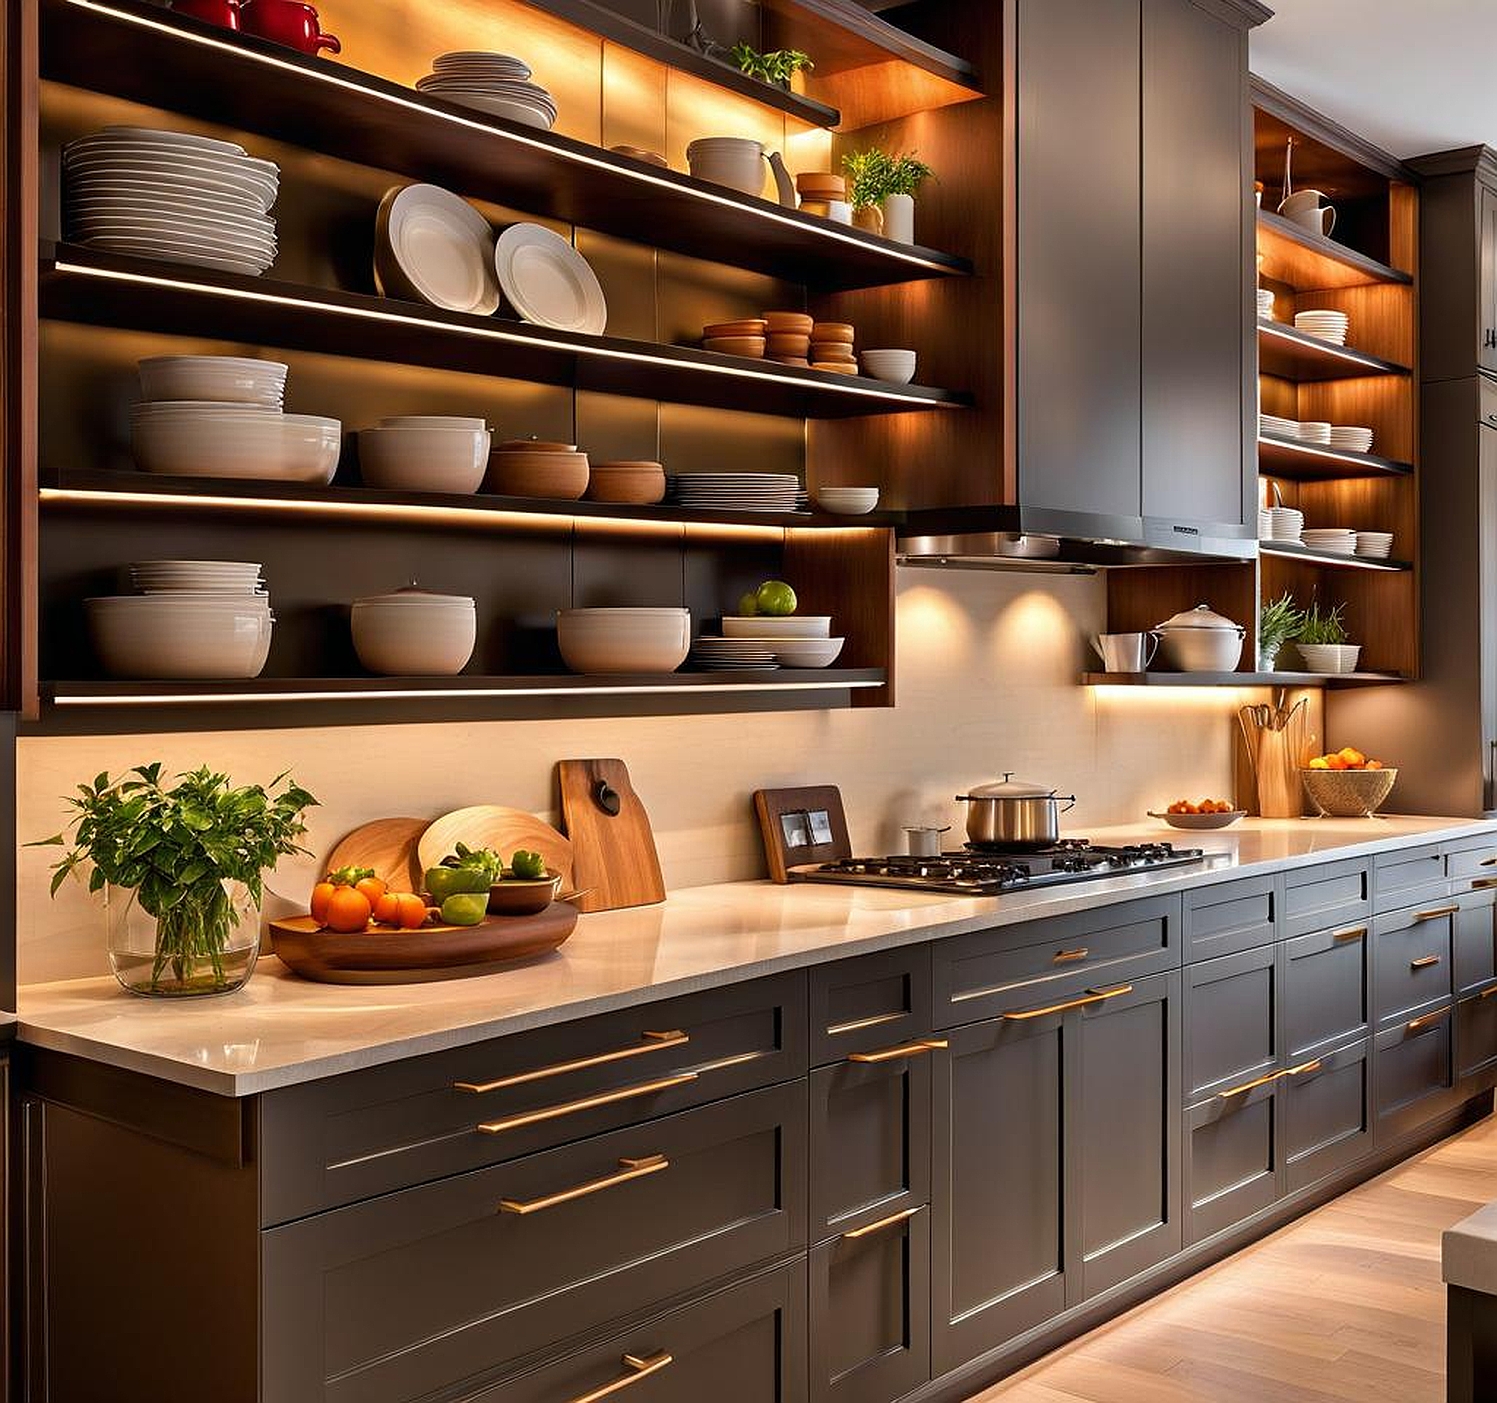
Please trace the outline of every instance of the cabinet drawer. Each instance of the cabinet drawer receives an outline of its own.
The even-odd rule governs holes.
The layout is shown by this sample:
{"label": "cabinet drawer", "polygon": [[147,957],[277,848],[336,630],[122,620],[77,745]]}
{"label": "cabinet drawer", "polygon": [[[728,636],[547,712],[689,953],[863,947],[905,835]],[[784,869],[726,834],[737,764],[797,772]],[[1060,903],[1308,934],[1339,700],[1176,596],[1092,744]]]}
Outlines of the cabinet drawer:
{"label": "cabinet drawer", "polygon": [[1285,1054],[1291,1064],[1298,1064],[1324,1049],[1369,1034],[1372,1015],[1372,944],[1370,923],[1362,922],[1285,941],[1283,1001]]}
{"label": "cabinet drawer", "polygon": [[1363,1038],[1296,1069],[1296,1074],[1283,1080],[1280,1091],[1286,1192],[1295,1193],[1368,1155],[1372,1149],[1372,1064],[1370,1039]]}
{"label": "cabinet drawer", "polygon": [[1184,959],[1187,963],[1231,954],[1273,942],[1277,935],[1277,896],[1274,878],[1266,876],[1232,881],[1184,893]]}
{"label": "cabinet drawer", "polygon": [[814,1248],[809,1257],[811,1399],[828,1403],[891,1403],[928,1381],[931,1368],[930,1315],[930,1212],[920,1206]]}
{"label": "cabinet drawer", "polygon": [[768,1089],[272,1229],[262,1234],[264,1397],[280,1403],[409,1403],[617,1318],[621,1309],[667,1298],[796,1249],[805,1240],[805,1088],[803,1082]]}
{"label": "cabinet drawer", "polygon": [[1452,992],[1452,945],[1455,903],[1447,901],[1430,907],[1418,908],[1376,918],[1373,929],[1376,1017],[1380,1024],[1390,1020],[1402,1020],[1414,1012],[1449,999]]}
{"label": "cabinet drawer", "polygon": [[630,1009],[269,1093],[261,1099],[262,1223],[267,1225],[500,1161],[803,1074],[806,1066],[805,978],[797,973]]}
{"label": "cabinet drawer", "polygon": [[1445,875],[1452,881],[1462,883],[1497,877],[1497,830],[1490,838],[1448,846],[1443,849],[1445,864]]}
{"label": "cabinet drawer", "polygon": [[1379,1148],[1422,1127],[1455,1105],[1452,1008],[1447,1006],[1379,1033],[1375,1039],[1376,1141]]}
{"label": "cabinet drawer", "polygon": [[1180,896],[1164,896],[961,937],[937,944],[934,954],[935,1026],[956,1027],[1031,1006],[1036,1008],[1078,997],[1092,987],[1107,987],[1179,966]]}
{"label": "cabinet drawer", "polygon": [[456,1403],[572,1403],[617,1395],[631,1403],[696,1403],[709,1398],[715,1403],[805,1403],[805,1273],[799,1263],[737,1285],[542,1366],[463,1395]]}
{"label": "cabinet drawer", "polygon": [[1445,855],[1439,846],[1424,846],[1375,855],[1373,866],[1374,910],[1380,913],[1428,900],[1437,900],[1448,891]]}
{"label": "cabinet drawer", "polygon": [[1497,981],[1484,989],[1461,999],[1457,1005],[1455,1035],[1456,1074],[1463,1097],[1469,1097],[1491,1088],[1497,1081]]}
{"label": "cabinet drawer", "polygon": [[1273,945],[1189,966],[1185,972],[1184,1095],[1188,1104],[1245,1082],[1275,1066],[1279,1056],[1276,1010],[1276,959]]}
{"label": "cabinet drawer", "polygon": [[1453,919],[1454,979],[1457,993],[1464,993],[1484,985],[1497,978],[1497,890],[1467,891],[1454,899],[1461,907]]}
{"label": "cabinet drawer", "polygon": [[1369,864],[1364,860],[1349,860],[1289,871],[1284,878],[1284,899],[1280,934],[1288,937],[1366,920],[1371,914],[1371,877]]}
{"label": "cabinet drawer", "polygon": [[[889,1060],[844,1063],[812,1072],[810,1084],[810,1241],[814,1242],[928,1202],[930,1189],[930,1130],[932,1038],[922,1050]],[[854,1057],[881,1057],[878,1051]]]}
{"label": "cabinet drawer", "polygon": [[927,943],[812,968],[809,978],[810,1032],[810,1060],[813,1067],[836,1062],[851,1054],[878,1050],[916,1039],[929,1032],[931,1013],[931,950]]}
{"label": "cabinet drawer", "polygon": [[1243,1221],[1272,1205],[1277,1196],[1279,1146],[1275,1119],[1279,1082],[1269,1082],[1234,1097],[1217,1096],[1184,1112],[1183,1169],[1185,1204],[1185,1244],[1192,1244]]}

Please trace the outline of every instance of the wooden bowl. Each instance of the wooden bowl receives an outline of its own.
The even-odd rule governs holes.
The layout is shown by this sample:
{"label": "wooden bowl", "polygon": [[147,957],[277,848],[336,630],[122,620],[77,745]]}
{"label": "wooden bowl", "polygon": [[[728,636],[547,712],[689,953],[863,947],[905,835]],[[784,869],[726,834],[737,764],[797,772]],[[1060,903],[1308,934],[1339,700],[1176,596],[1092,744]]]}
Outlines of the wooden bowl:
{"label": "wooden bowl", "polygon": [[838,342],[850,345],[855,341],[855,328],[851,324],[828,322],[815,322],[810,332],[813,342]]}
{"label": "wooden bowl", "polygon": [[809,198],[802,198],[799,205],[800,212],[817,217],[824,218],[830,218],[830,205],[826,201]]}
{"label": "wooden bowl", "polygon": [[856,362],[840,361],[829,362],[819,361],[812,361],[810,367],[815,370],[842,375],[855,375],[859,372]]}
{"label": "wooden bowl", "polygon": [[761,319],[741,319],[741,320],[708,325],[703,328],[703,339],[715,339],[725,337],[763,337],[766,333],[766,323]]}
{"label": "wooden bowl", "polygon": [[524,452],[576,453],[577,445],[528,439],[503,441],[494,445],[492,451],[496,453]]}
{"label": "wooden bowl", "polygon": [[531,880],[508,877],[490,888],[488,912],[493,916],[516,917],[536,915],[546,910],[558,897],[562,884],[561,874],[552,872],[546,878]]}
{"label": "wooden bowl", "polygon": [[795,334],[809,337],[813,330],[815,323],[812,317],[802,312],[764,312],[764,318],[769,334]]}
{"label": "wooden bowl", "polygon": [[617,504],[652,505],[663,501],[667,486],[665,469],[661,463],[646,461],[620,461],[592,464],[587,500]]}
{"label": "wooden bowl", "polygon": [[589,460],[585,453],[542,450],[512,450],[491,453],[483,491],[500,495],[557,500],[579,500],[587,490],[590,480]]}
{"label": "wooden bowl", "polygon": [[850,343],[813,341],[808,348],[812,359],[818,361],[844,361],[855,364],[857,357]]}
{"label": "wooden bowl", "polygon": [[766,354],[775,357],[785,356],[800,358],[807,358],[810,351],[810,337],[792,333],[772,333],[766,339]]}
{"label": "wooden bowl", "polygon": [[1394,769],[1370,770],[1334,770],[1302,769],[1301,776],[1306,794],[1325,816],[1350,818],[1371,817],[1390,794],[1396,782],[1398,770]]}
{"label": "wooden bowl", "polygon": [[703,343],[703,348],[709,352],[758,359],[764,357],[766,350],[766,338],[753,336],[706,338]]}

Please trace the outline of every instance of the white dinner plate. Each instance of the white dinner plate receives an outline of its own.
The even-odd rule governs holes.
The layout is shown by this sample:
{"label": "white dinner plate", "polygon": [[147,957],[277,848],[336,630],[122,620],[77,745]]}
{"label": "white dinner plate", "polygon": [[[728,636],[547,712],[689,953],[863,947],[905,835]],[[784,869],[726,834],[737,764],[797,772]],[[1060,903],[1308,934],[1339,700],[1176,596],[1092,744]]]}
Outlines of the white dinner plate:
{"label": "white dinner plate", "polygon": [[160,129],[123,125],[111,125],[92,135],[118,141],[133,142],[203,151],[226,156],[243,157],[248,154],[243,147],[227,141],[169,129]]}
{"label": "white dinner plate", "polygon": [[437,92],[432,94],[455,105],[541,130],[550,130],[554,123],[547,112],[528,104],[517,103],[511,100],[477,93],[467,94]]}
{"label": "white dinner plate", "polygon": [[262,212],[258,201],[166,190],[156,187],[135,188],[111,184],[71,190],[68,202],[70,208],[79,212],[126,210],[152,217],[183,215],[201,218],[260,221],[272,218]]}
{"label": "white dinner plate", "polygon": [[525,321],[550,328],[595,335],[603,334],[607,321],[607,303],[597,277],[588,262],[567,240],[540,225],[521,223],[506,229],[496,244],[493,262],[506,299]]}
{"label": "white dinner plate", "polygon": [[88,136],[69,143],[63,148],[64,165],[87,159],[109,158],[148,159],[192,169],[233,171],[273,182],[279,179],[279,168],[274,162],[244,154],[227,154],[201,149],[190,149],[151,142]]}
{"label": "white dinner plate", "polygon": [[231,245],[239,245],[265,252],[274,252],[277,246],[273,223],[268,229],[255,225],[183,216],[146,215],[109,211],[74,213],[69,222],[71,228],[86,233],[130,232],[149,237],[163,235],[184,239],[202,237]]}
{"label": "white dinner plate", "polygon": [[104,252],[124,254],[236,273],[257,276],[264,273],[271,264],[267,261],[209,251],[198,247],[178,247],[162,245],[156,242],[106,236],[97,236],[81,241],[85,246]]}
{"label": "white dinner plate", "polygon": [[154,229],[121,223],[89,226],[73,226],[70,230],[70,242],[96,245],[99,239],[125,239],[179,251],[200,248],[213,255],[246,260],[268,268],[279,252],[276,246],[247,239],[226,238],[199,233]]}
{"label": "white dinner plate", "polygon": [[494,238],[490,225],[471,204],[441,187],[416,183],[388,193],[381,205],[380,226],[387,241],[386,246],[404,276],[423,300],[442,309],[491,316],[499,306],[499,291],[493,272]]}
{"label": "white dinner plate", "polygon": [[175,189],[218,197],[233,196],[251,203],[258,212],[266,212],[274,203],[279,187],[255,177],[236,173],[202,172],[175,166],[152,164],[148,162],[99,160],[84,162],[67,168],[64,181],[66,190],[86,189],[100,183],[123,184],[166,191]]}

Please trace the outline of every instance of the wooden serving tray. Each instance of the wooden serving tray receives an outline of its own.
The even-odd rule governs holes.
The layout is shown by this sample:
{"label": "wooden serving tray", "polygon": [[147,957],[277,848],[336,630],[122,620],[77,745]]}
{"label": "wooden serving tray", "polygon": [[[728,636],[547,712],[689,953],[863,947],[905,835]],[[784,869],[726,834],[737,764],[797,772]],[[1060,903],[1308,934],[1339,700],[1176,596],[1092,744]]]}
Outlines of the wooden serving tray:
{"label": "wooden serving tray", "polygon": [[269,922],[270,938],[275,954],[297,974],[312,981],[337,984],[404,984],[470,977],[491,973],[518,961],[554,951],[570,937],[579,919],[576,906],[558,901],[539,914],[525,917],[492,917],[475,927],[428,926],[413,932],[376,927],[350,935],[319,929],[309,916]]}

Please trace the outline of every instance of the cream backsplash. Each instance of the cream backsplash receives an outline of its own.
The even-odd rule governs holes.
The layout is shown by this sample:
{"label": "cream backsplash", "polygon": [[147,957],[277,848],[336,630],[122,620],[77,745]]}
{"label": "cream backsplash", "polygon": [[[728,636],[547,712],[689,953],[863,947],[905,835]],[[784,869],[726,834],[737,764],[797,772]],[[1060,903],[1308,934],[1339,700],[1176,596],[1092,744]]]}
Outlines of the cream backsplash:
{"label": "cream backsplash", "polygon": [[[1064,822],[1067,832],[1138,819],[1146,809],[1182,796],[1231,795],[1232,715],[1243,694],[1233,690],[1086,689],[1076,685],[1104,616],[1105,586],[1099,578],[902,569],[898,575],[899,706],[890,710],[518,722],[23,739],[18,744],[17,817],[21,840],[54,833],[64,818],[61,796],[97,773],[159,758],[176,771],[207,763],[245,781],[265,781],[286,767],[323,802],[312,814],[308,845],[321,855],[360,822],[395,814],[433,815],[476,802],[500,802],[556,818],[553,765],[561,757],[615,756],[625,760],[650,813],[667,882],[673,888],[761,877],[764,863],[750,797],[754,788],[835,782],[843,791],[855,846],[861,851],[899,851],[905,822],[951,823],[959,839],[964,816],[952,796],[1009,770],[1079,798]],[[49,902],[47,870],[56,850],[20,850],[18,975],[24,984],[107,973],[101,917],[81,887],[71,884]],[[271,886],[303,900],[315,873],[311,861],[283,866]]]}

